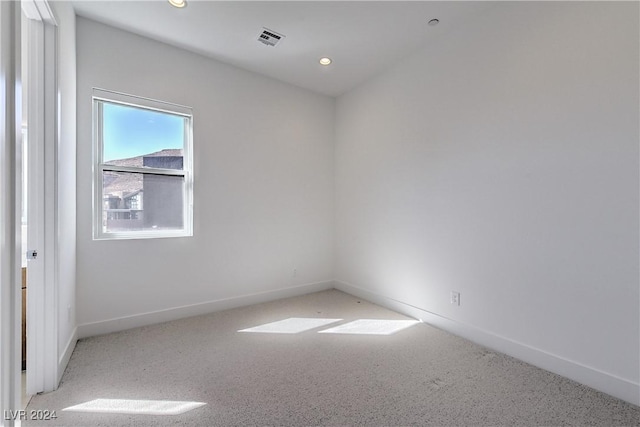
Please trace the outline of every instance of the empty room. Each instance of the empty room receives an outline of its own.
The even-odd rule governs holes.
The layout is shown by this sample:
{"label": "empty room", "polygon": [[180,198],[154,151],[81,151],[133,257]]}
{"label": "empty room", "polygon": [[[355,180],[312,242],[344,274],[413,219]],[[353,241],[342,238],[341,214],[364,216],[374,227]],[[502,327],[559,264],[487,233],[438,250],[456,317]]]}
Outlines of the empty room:
{"label": "empty room", "polygon": [[0,1],[4,105],[1,147],[2,229],[1,425],[120,426],[503,425],[571,425],[640,426],[640,6],[639,2],[224,1],[182,0],[123,1]]}

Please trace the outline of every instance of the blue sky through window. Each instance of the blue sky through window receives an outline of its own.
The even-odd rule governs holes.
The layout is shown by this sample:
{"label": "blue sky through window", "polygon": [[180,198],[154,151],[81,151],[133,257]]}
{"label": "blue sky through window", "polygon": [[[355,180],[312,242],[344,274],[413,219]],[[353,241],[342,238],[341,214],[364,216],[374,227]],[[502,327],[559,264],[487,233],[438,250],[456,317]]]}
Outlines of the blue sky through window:
{"label": "blue sky through window", "polygon": [[129,158],[152,153],[166,149],[183,149],[184,131],[184,118],[176,115],[111,103],[103,103],[103,139],[104,161],[108,162],[113,160]]}

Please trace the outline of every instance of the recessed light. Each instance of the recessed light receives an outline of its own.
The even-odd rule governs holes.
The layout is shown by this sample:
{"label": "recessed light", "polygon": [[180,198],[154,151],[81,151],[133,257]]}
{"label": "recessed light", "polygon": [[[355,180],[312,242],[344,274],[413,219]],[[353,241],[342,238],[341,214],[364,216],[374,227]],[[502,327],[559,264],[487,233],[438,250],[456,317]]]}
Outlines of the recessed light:
{"label": "recessed light", "polygon": [[168,0],[169,3],[173,6],[177,8],[183,8],[187,6],[187,1],[185,0]]}
{"label": "recessed light", "polygon": [[428,23],[429,26],[435,26],[439,24],[439,19],[434,19],[436,18],[429,20]]}
{"label": "recessed light", "polygon": [[332,60],[331,59],[327,57],[324,57],[319,59],[319,63],[324,66],[327,66],[331,64],[332,62]]}

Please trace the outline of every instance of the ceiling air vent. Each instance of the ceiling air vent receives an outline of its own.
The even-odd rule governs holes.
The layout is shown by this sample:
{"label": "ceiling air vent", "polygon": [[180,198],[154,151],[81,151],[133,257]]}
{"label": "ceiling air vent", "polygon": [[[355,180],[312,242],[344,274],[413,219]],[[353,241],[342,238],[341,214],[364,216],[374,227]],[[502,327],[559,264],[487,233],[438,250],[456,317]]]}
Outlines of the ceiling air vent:
{"label": "ceiling air vent", "polygon": [[258,35],[258,41],[268,46],[276,46],[281,40],[285,38],[285,36],[263,27],[263,31]]}

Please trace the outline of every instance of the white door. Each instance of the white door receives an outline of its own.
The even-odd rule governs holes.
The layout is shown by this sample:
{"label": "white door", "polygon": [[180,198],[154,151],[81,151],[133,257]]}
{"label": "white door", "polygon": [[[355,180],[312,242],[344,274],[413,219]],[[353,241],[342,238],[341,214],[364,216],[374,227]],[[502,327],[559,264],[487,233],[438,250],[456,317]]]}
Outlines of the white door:
{"label": "white door", "polygon": [[52,12],[45,1],[23,1],[22,8],[28,19],[26,32],[27,54],[25,79],[27,90],[26,105],[27,116],[26,120],[28,155],[27,167],[28,199],[28,241],[25,247],[28,251],[27,324],[27,394],[33,394],[45,391],[51,391],[57,389],[57,302],[55,272],[55,174],[57,121],[56,86],[56,27]]}

